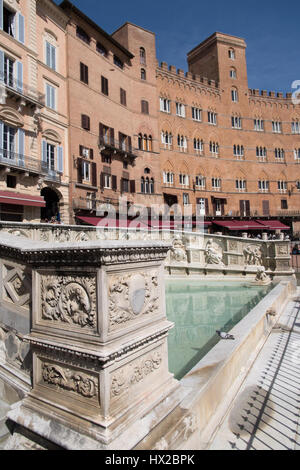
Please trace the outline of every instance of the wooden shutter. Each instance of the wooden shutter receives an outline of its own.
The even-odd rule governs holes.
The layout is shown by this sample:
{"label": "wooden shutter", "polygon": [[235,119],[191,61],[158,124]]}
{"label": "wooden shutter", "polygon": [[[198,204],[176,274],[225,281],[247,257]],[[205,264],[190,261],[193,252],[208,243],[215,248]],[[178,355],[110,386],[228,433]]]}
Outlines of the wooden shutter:
{"label": "wooden shutter", "polygon": [[132,150],[132,140],[130,136],[128,138],[128,150],[131,154]]}
{"label": "wooden shutter", "polygon": [[245,211],[245,207],[244,203],[245,201],[243,200],[241,200],[239,201],[240,205],[240,216],[242,216],[243,218]]}
{"label": "wooden shutter", "polygon": [[3,0],[0,0],[0,29],[3,30]]}
{"label": "wooden shutter", "polygon": [[245,201],[246,207],[246,216],[250,216],[250,201],[248,200]]}
{"label": "wooden shutter", "polygon": [[117,190],[117,177],[116,175],[112,175],[112,190],[115,191]]}
{"label": "wooden shutter", "polygon": [[19,128],[18,131],[18,148],[19,160],[19,164],[20,166],[24,166],[24,162],[25,156],[24,158],[25,150],[25,132],[23,129]]}
{"label": "wooden shutter", "polygon": [[208,215],[209,213],[209,203],[208,198],[205,198],[205,215]]}
{"label": "wooden shutter", "polygon": [[83,146],[81,145],[79,145],[79,155],[82,156],[83,156]]}
{"label": "wooden shutter", "polygon": [[126,91],[124,89],[120,88],[120,103],[125,106],[126,106]]}
{"label": "wooden shutter", "polygon": [[269,201],[267,200],[263,200],[262,203],[263,215],[268,216],[270,211],[269,210]]}
{"label": "wooden shutter", "polygon": [[94,152],[92,148],[90,149],[89,150],[89,155],[91,160],[95,159],[94,158]]}
{"label": "wooden shutter", "polygon": [[107,78],[106,78],[103,76],[101,76],[101,90],[103,94],[108,95],[108,82]]}
{"label": "wooden shutter", "polygon": [[0,51],[0,82],[3,83],[4,83],[4,53],[3,51]]}
{"label": "wooden shutter", "polygon": [[112,128],[110,128],[110,143],[113,147],[115,145],[114,140],[114,129]]}
{"label": "wooden shutter", "polygon": [[23,66],[22,62],[17,61],[16,63],[17,77],[17,90],[22,93],[23,89]]}
{"label": "wooden shutter", "polygon": [[63,147],[61,146],[57,146],[57,171],[62,174],[63,172]]}
{"label": "wooden shutter", "polygon": [[101,146],[104,142],[104,138],[103,140],[104,135],[103,130],[103,124],[101,123],[99,123],[99,138],[100,144]]}
{"label": "wooden shutter", "polygon": [[100,188],[103,189],[104,187],[104,174],[102,171],[100,174]]}
{"label": "wooden shutter", "polygon": [[18,41],[22,43],[23,45],[25,42],[25,20],[24,16],[20,13],[18,13]]}
{"label": "wooden shutter", "polygon": [[82,115],[82,128],[86,130],[90,130],[90,117],[86,115]]}
{"label": "wooden shutter", "polygon": [[130,180],[130,193],[135,193],[135,180]]}
{"label": "wooden shutter", "polygon": [[97,167],[95,162],[91,163],[91,168],[92,182],[92,186],[97,186]]}
{"label": "wooden shutter", "polygon": [[119,148],[122,149],[121,138],[122,135],[124,135],[120,132],[118,133],[119,139]]}
{"label": "wooden shutter", "polygon": [[83,178],[82,171],[82,160],[83,159],[79,158],[77,160],[77,177],[78,183],[82,183]]}

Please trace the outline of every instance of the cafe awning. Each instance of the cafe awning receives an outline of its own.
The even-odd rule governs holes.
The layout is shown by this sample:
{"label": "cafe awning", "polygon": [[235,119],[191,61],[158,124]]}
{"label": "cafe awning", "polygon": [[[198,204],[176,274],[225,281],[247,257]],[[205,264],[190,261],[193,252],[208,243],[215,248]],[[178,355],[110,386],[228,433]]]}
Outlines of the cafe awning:
{"label": "cafe awning", "polygon": [[0,191],[0,203],[6,204],[21,205],[25,206],[44,207],[46,206],[46,202],[42,196],[32,196],[32,195],[16,193],[8,191]]}
{"label": "cafe awning", "polygon": [[263,225],[264,227],[264,229],[271,230],[290,230],[290,227],[284,224],[278,220],[259,220],[259,223]]}
{"label": "cafe awning", "polygon": [[213,221],[213,223],[217,225],[228,229],[234,231],[239,231],[258,230],[265,230],[266,228],[265,226],[261,224],[257,221],[247,221],[233,220],[229,220],[227,221]]}
{"label": "cafe awning", "polygon": [[88,225],[114,229],[115,228],[149,228],[144,222],[137,220],[139,219],[134,220],[124,219],[114,219],[106,217],[96,217],[80,216],[76,217],[83,222]]}

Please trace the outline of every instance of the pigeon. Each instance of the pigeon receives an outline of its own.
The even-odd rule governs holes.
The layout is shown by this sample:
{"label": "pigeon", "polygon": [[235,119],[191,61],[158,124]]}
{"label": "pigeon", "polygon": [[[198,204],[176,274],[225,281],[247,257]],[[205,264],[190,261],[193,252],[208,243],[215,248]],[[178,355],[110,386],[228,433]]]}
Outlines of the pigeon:
{"label": "pigeon", "polygon": [[216,329],[216,333],[223,339],[229,339],[233,340],[235,339],[233,335],[229,334],[228,333],[217,330]]}

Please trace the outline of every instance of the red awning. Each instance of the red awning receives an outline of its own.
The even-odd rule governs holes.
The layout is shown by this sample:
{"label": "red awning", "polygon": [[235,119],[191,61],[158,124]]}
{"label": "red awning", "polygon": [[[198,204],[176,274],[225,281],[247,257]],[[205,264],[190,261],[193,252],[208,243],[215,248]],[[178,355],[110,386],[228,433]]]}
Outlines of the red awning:
{"label": "red awning", "polygon": [[245,230],[243,231],[252,230],[265,230],[266,228],[265,226],[261,224],[257,221],[245,221],[235,220],[232,220],[228,221],[213,221],[214,225],[215,224],[233,231],[238,231]]}
{"label": "red awning", "polygon": [[259,220],[258,222],[263,225],[264,229],[273,230],[290,230],[290,227],[286,225],[285,225],[278,220]]}
{"label": "red awning", "polygon": [[17,193],[12,192],[8,191],[0,191],[0,203],[19,205],[29,206],[40,207],[45,207],[46,203],[43,197],[41,196],[34,196]]}

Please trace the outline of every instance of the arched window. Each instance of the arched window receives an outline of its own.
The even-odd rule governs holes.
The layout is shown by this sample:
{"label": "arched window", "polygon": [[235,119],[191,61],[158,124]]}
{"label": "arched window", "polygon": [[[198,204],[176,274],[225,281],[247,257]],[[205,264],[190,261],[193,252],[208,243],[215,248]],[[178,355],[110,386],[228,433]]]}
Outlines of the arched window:
{"label": "arched window", "polygon": [[144,48],[142,47],[140,47],[140,63],[144,65],[146,64],[146,53]]}
{"label": "arched window", "polygon": [[145,181],[144,177],[141,177],[141,192],[144,193],[145,191]]}
{"label": "arched window", "polygon": [[148,140],[148,151],[152,152],[153,147],[152,146],[152,137],[153,136],[149,135]]}
{"label": "arched window", "polygon": [[234,79],[238,78],[237,77],[236,69],[232,67],[230,70],[230,78]]}
{"label": "arched window", "polygon": [[230,59],[234,60],[235,58],[235,50],[232,48],[231,47],[228,51],[228,55]]}
{"label": "arched window", "polygon": [[146,151],[148,150],[147,145],[148,139],[146,134],[144,134],[143,139],[143,150]]}
{"label": "arched window", "polygon": [[142,68],[141,71],[141,80],[146,80],[146,73],[145,69]]}
{"label": "arched window", "polygon": [[231,97],[233,102],[238,102],[238,92],[236,88],[232,88],[231,93]]}
{"label": "arched window", "polygon": [[145,175],[146,174],[150,174],[150,170],[147,166],[144,170]]}

